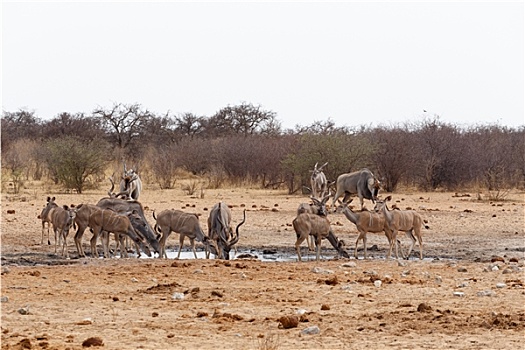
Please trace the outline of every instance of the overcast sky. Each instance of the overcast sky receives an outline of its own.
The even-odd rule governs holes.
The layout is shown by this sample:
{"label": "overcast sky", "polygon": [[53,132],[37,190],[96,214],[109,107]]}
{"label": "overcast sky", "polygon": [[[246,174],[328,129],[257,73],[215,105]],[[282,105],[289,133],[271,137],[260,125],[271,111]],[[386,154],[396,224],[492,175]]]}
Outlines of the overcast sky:
{"label": "overcast sky", "polygon": [[110,108],[114,103],[138,103],[155,113],[190,113],[209,117],[225,106],[249,102],[275,112],[284,129],[330,118],[339,126],[396,124],[438,114],[441,120],[459,125],[496,124],[514,127],[524,125],[524,2],[456,2],[434,3],[425,2],[383,3],[353,2],[227,2],[196,3],[192,2],[37,2],[2,1],[2,110],[11,112],[24,108],[35,111],[40,118],[49,119],[62,112],[90,112],[98,106]]}

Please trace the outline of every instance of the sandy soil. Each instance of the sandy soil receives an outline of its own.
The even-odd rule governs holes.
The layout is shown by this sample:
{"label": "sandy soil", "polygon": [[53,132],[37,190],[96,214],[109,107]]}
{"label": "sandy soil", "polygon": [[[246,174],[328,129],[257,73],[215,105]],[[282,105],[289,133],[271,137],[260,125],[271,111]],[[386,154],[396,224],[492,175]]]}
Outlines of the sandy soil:
{"label": "sandy soil", "polygon": [[[316,263],[311,253],[306,262],[269,262],[236,259],[231,261],[154,259],[78,259],[70,234],[69,249],[72,260],[66,260],[55,254],[53,245],[41,245],[41,223],[37,218],[49,194],[37,188],[16,196],[2,193],[1,244],[2,267],[1,284],[1,349],[80,349],[89,337],[93,346],[100,340],[106,349],[407,349],[523,349],[525,345],[525,291],[524,287],[525,217],[523,192],[512,192],[505,201],[496,203],[451,193],[393,193],[399,207],[417,209],[428,222],[430,229],[423,231],[425,260],[421,261],[413,255],[409,261],[384,260],[388,242],[383,234],[368,234],[369,259],[363,261],[361,249],[358,259],[334,259],[336,251],[323,240],[322,261]],[[206,190],[204,199],[184,195],[181,190],[145,191],[140,199],[152,224],[152,211],[174,208],[201,214],[200,221],[206,232],[207,209],[220,200],[233,206],[233,225],[242,220],[242,209],[247,208],[247,222],[242,228],[238,250],[273,250],[280,254],[293,253],[295,234],[291,225],[298,204],[307,201],[306,197],[288,195],[280,191],[243,189]],[[341,214],[329,214],[337,237],[346,240],[350,256],[357,236],[355,227]],[[59,204],[96,203],[105,193],[101,190],[80,195],[53,193]],[[178,248],[178,235],[171,234],[168,249]],[[88,252],[90,233],[85,233],[84,244]],[[409,240],[402,236],[405,247]],[[305,334],[310,327],[314,334]]]}

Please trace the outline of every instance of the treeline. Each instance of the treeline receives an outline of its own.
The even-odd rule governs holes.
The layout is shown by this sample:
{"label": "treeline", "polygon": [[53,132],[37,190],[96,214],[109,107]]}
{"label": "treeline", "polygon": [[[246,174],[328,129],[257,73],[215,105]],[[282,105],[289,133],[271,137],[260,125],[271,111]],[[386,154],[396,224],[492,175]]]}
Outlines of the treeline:
{"label": "treeline", "polygon": [[497,125],[480,125],[463,128],[440,121],[438,116],[398,125],[347,127],[338,126],[330,119],[307,126],[298,125],[293,129],[283,130],[274,112],[246,103],[226,107],[209,117],[186,113],[179,115],[153,113],[138,104],[124,104],[118,103],[109,108],[97,108],[90,115],[63,113],[50,120],[44,121],[30,111],[3,112],[1,123],[1,145],[3,184],[8,180],[16,192],[26,180],[50,180],[81,192],[102,182],[107,186],[106,173],[124,162],[137,168],[142,176],[164,188],[172,188],[183,170],[207,180],[206,187],[219,187],[225,183],[255,182],[266,188],[286,187],[291,194],[303,190],[309,183],[310,171],[316,162],[329,164],[323,169],[329,181],[334,181],[339,174],[367,167],[380,177],[385,191],[393,191],[402,184],[428,191],[438,189],[455,190],[472,186],[480,186],[489,190],[523,188],[525,183],[525,125],[516,129]]}

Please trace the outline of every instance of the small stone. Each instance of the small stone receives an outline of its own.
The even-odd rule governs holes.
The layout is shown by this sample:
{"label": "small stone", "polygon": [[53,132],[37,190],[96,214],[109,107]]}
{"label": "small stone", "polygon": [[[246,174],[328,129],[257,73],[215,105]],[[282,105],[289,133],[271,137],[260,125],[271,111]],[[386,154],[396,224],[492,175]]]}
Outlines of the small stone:
{"label": "small stone", "polygon": [[193,271],[193,274],[202,274],[205,272],[201,269],[197,269]]}
{"label": "small stone", "polygon": [[152,317],[158,317],[159,315],[159,313],[157,312],[153,312],[152,315]]}
{"label": "small stone", "polygon": [[297,327],[299,323],[299,319],[297,316],[293,315],[291,316],[283,316],[279,318],[280,327],[284,329],[296,328]]}
{"label": "small stone", "polygon": [[430,312],[432,309],[429,305],[425,303],[422,303],[418,305],[417,311],[420,312]]}
{"label": "small stone", "polygon": [[326,304],[322,304],[321,309],[321,310],[326,311],[326,310],[330,310],[330,306]]}
{"label": "small stone", "polygon": [[442,284],[442,277],[440,276],[436,276],[435,279],[435,283],[438,284]]}
{"label": "small stone", "polygon": [[22,315],[27,315],[31,312],[29,312],[29,307],[24,307],[26,308],[21,308],[17,310],[18,313]]}
{"label": "small stone", "polygon": [[407,265],[408,264],[404,261],[398,261],[398,266],[402,267],[406,267]]}
{"label": "small stone", "polygon": [[320,333],[320,329],[317,325],[309,327],[301,331],[301,334],[308,335],[313,335],[318,334]]}
{"label": "small stone", "polygon": [[299,309],[295,312],[299,315],[303,315],[305,314],[307,310],[303,309]]}
{"label": "small stone", "polygon": [[173,299],[171,300],[177,301],[184,300],[184,293],[174,292],[176,293],[173,293],[171,298]]}
{"label": "small stone", "polygon": [[499,271],[499,267],[497,265],[493,265],[495,266],[492,266],[491,271]]}
{"label": "small stone", "polygon": [[1,269],[1,273],[2,275],[5,274],[9,273],[10,271],[9,267],[5,266],[2,266]]}
{"label": "small stone", "polygon": [[3,303],[5,303],[9,301],[9,298],[7,296],[3,296],[0,298],[0,302]]}
{"label": "small stone", "polygon": [[76,322],[76,325],[91,325],[93,322],[91,318],[86,318],[80,321]]}
{"label": "small stone", "polygon": [[322,274],[333,274],[333,271],[317,267],[315,267],[311,270],[313,273]]}
{"label": "small stone", "polygon": [[357,264],[355,262],[351,261],[349,262],[347,262],[341,265],[343,267],[352,268],[357,266]]}
{"label": "small stone", "polygon": [[380,280],[375,280],[374,283],[375,287],[379,288],[380,286],[381,288],[382,282],[381,280]]}
{"label": "small stone", "polygon": [[132,279],[131,277],[131,282],[136,283],[138,282],[138,279],[134,277]]}
{"label": "small stone", "polygon": [[463,272],[461,273],[468,272],[468,270],[464,267],[460,267],[456,270],[459,272]]}
{"label": "small stone", "polygon": [[463,297],[465,294],[466,293],[460,292],[453,292],[453,295],[457,297]]}
{"label": "small stone", "polygon": [[477,296],[483,297],[484,296],[493,296],[496,294],[491,290],[484,290],[486,291],[481,291],[477,293]]}
{"label": "small stone", "polygon": [[505,288],[507,285],[504,283],[498,283],[497,282],[496,287],[502,289],[500,288]]}
{"label": "small stone", "polygon": [[100,346],[104,346],[102,339],[98,337],[91,337],[83,341],[82,345],[83,347]]}
{"label": "small stone", "polygon": [[459,284],[458,283],[457,288],[464,288],[469,286],[468,282],[463,282]]}

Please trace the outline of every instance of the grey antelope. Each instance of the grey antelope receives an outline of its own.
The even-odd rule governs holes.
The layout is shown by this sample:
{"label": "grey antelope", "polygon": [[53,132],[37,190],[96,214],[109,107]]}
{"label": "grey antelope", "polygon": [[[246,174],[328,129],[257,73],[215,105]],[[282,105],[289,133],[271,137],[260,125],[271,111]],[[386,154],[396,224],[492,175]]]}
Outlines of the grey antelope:
{"label": "grey antelope", "polygon": [[327,179],[325,175],[322,170],[328,163],[326,161],[321,167],[317,168],[318,163],[315,164],[312,173],[310,180],[311,186],[312,195],[317,198],[323,198],[328,190],[328,184]]}
{"label": "grey antelope", "polygon": [[[217,254],[213,254],[220,259],[224,259],[229,260],[230,249],[239,241],[239,227],[245,223],[246,217],[246,210],[243,211],[243,220],[237,225],[234,237],[231,225],[231,216],[232,216],[230,208],[223,202],[218,202],[210,211],[208,221],[208,236],[210,240],[210,243]],[[210,251],[207,251],[206,256],[208,259]]]}
{"label": "grey antelope", "polygon": [[[356,259],[358,258],[357,253],[357,247],[360,240],[363,239],[364,253],[364,258],[367,259],[367,248],[366,244],[367,240],[366,235],[368,232],[379,233],[384,231],[390,246],[392,245],[392,236],[391,231],[386,228],[385,230],[385,216],[381,213],[372,212],[365,210],[366,211],[356,212],[352,211],[347,205],[353,200],[351,198],[349,201],[345,202],[338,201],[340,206],[336,207],[338,211],[342,211],[348,220],[355,224],[359,234],[356,241],[354,255]],[[388,256],[388,258],[390,257],[390,250]]]}
{"label": "grey antelope", "polygon": [[162,235],[159,241],[160,249],[160,257],[163,258],[163,257],[167,258],[165,247],[167,239],[172,231],[179,234],[179,249],[177,258],[180,258],[181,251],[185,237],[189,238],[191,247],[196,260],[197,256],[195,248],[195,240],[209,246],[208,238],[204,233],[200,225],[198,216],[196,214],[186,213],[180,210],[164,210],[156,217],[153,211],[153,217],[156,221],[154,229]]}
{"label": "grey antelope", "polygon": [[361,210],[363,210],[364,206],[363,199],[368,199],[375,203],[380,186],[379,182],[370,170],[365,168],[355,172],[339,175],[336,181],[336,192],[332,200],[332,207],[335,208],[335,202],[343,195],[343,202],[348,202],[349,197],[353,194],[357,194],[360,200]]}
{"label": "grey antelope", "polygon": [[[396,244],[396,258],[398,258],[398,248],[397,235],[398,231],[404,231],[407,237],[411,239],[411,245],[409,248],[406,259],[408,259],[412,250],[414,247],[417,239],[420,250],[420,259],[423,259],[421,227],[429,228],[424,222],[420,214],[413,210],[389,210],[386,203],[393,198],[390,195],[383,200],[377,200],[374,210],[377,212],[385,216],[385,229],[386,229],[392,232],[392,240],[390,241],[389,256],[392,249],[392,245]],[[402,250],[403,257],[405,257]]]}
{"label": "grey antelope", "polygon": [[305,212],[298,213],[292,224],[296,233],[297,240],[296,241],[295,246],[299,261],[302,261],[300,250],[300,246],[303,241],[308,239],[309,235],[315,237],[316,253],[316,260],[319,261],[320,257],[321,243],[322,239],[327,239],[341,256],[348,258],[348,254],[344,248],[344,241],[338,239],[333,232],[330,226],[330,223],[326,216],[326,209],[325,204],[330,195],[327,195],[322,201],[312,198],[316,207],[317,205],[317,213]]}

